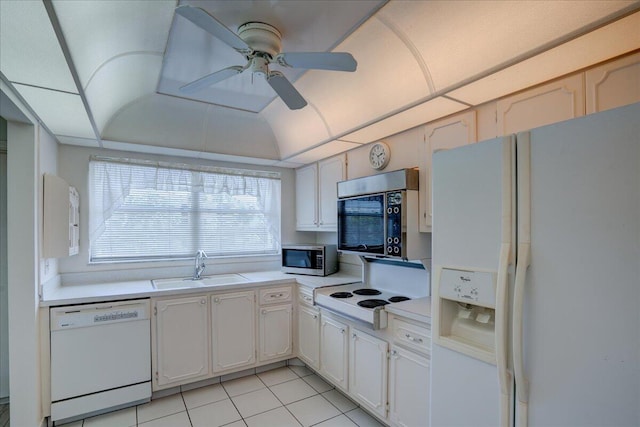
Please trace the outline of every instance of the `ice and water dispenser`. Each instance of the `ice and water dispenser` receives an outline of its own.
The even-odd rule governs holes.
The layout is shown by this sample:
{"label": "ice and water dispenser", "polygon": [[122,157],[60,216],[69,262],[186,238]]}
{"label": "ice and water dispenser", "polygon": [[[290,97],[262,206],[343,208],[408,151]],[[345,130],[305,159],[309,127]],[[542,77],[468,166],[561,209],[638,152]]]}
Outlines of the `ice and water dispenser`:
{"label": "ice and water dispenser", "polygon": [[434,330],[434,342],[440,345],[490,363],[496,364],[495,347],[495,332],[496,282],[497,272],[447,268],[436,268],[434,293],[436,304],[433,322]]}

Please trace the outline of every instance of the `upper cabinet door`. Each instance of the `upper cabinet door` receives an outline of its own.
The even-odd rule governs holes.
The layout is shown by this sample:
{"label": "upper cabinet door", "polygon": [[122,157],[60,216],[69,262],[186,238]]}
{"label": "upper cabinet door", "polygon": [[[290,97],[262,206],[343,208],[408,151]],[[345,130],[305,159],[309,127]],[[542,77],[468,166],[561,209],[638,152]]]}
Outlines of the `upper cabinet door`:
{"label": "upper cabinet door", "polygon": [[316,163],[296,169],[296,229],[301,231],[316,230],[318,225],[317,212],[317,185],[318,165]]}
{"label": "upper cabinet door", "polygon": [[324,231],[337,231],[337,182],[344,180],[346,177],[346,155],[343,154],[318,162],[318,210],[319,228]]}
{"label": "upper cabinet door", "polygon": [[578,74],[501,99],[497,101],[497,126],[498,136],[503,136],[579,117],[585,115],[583,74]]}
{"label": "upper cabinet door", "polygon": [[431,232],[432,220],[431,191],[432,187],[431,176],[431,164],[432,154],[438,150],[449,149],[465,145],[476,142],[476,111],[469,111],[443,120],[428,124],[424,128],[425,133],[423,144],[421,148],[422,152],[420,156],[423,164],[420,168],[419,174],[420,182],[420,232]]}
{"label": "upper cabinet door", "polygon": [[586,110],[587,114],[598,112],[638,102],[640,102],[640,52],[616,61],[609,62],[586,72]]}

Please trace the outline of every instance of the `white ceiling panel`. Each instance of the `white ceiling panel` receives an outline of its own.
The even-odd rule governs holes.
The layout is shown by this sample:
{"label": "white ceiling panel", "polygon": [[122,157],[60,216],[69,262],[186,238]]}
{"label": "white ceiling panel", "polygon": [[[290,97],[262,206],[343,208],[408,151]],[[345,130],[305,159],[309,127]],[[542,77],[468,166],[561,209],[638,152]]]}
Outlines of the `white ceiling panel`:
{"label": "white ceiling panel", "polygon": [[55,135],[62,135],[96,139],[92,127],[81,99],[79,95],[22,85],[14,84],[14,86],[19,93],[31,107],[38,116]]}
{"label": "white ceiling panel", "polygon": [[273,102],[260,114],[269,124],[278,142],[281,158],[285,158],[300,152],[320,142],[331,139],[331,136],[322,117],[314,106],[310,105],[300,110],[289,110],[281,100],[278,99]]}
{"label": "white ceiling panel", "polygon": [[475,105],[504,96],[523,89],[561,76],[636,49],[640,46],[640,11],[613,23],[513,66],[472,83],[449,93],[448,96]]}
{"label": "white ceiling panel", "polygon": [[374,18],[368,21],[343,43],[336,50],[351,52],[359,64],[355,73],[310,71],[298,81],[297,87],[304,97],[320,111],[328,125],[332,136],[337,136],[362,125],[376,120],[392,111],[397,111],[417,100],[425,97],[430,93],[427,81],[411,50],[407,46],[395,33],[380,21]]}
{"label": "white ceiling panel", "polygon": [[176,2],[175,0],[128,0],[124,1],[104,0],[81,1],[73,0],[54,0],[53,4],[83,87],[87,85],[92,75],[103,65],[117,56],[129,53],[150,53],[163,54],[165,49]]}
{"label": "white ceiling panel", "polygon": [[369,143],[437,119],[445,116],[469,108],[465,105],[442,97],[438,97],[380,121],[355,132],[341,137],[341,140],[363,143]]}
{"label": "white ceiling panel", "polygon": [[107,63],[95,74],[90,83],[85,89],[85,93],[98,129],[101,134],[109,120],[116,115],[119,110],[137,99],[149,94],[153,94],[162,64],[162,58],[161,54],[145,53],[141,53],[116,57]]}
{"label": "white ceiling panel", "polygon": [[288,162],[308,164],[349,150],[361,146],[359,144],[335,140],[308,151],[286,159]]}
{"label": "white ceiling panel", "polygon": [[452,1],[390,2],[380,13],[411,41],[427,66],[436,90],[442,90],[551,42],[630,5],[634,1]]}
{"label": "white ceiling panel", "polygon": [[29,1],[1,0],[0,5],[0,71],[12,82],[53,89],[77,94],[77,89],[58,42],[42,1]]}
{"label": "white ceiling panel", "polygon": [[[238,27],[247,22],[263,22],[276,27],[282,35],[282,52],[325,52],[332,49],[385,2],[380,0],[325,0],[303,1],[279,0],[262,1],[246,0],[215,0],[211,1],[184,1],[180,3],[203,8],[232,31],[237,32]],[[182,17],[178,16],[174,21],[169,40],[161,79],[158,88],[159,92],[177,96],[183,96],[219,105],[256,112],[261,111],[276,95],[267,83],[257,77],[252,81],[251,73],[247,71],[197,93],[186,95],[179,92],[179,87],[208,74],[233,65],[245,65],[246,61],[243,56],[230,47]],[[294,83],[305,70],[286,68],[274,65],[273,69],[282,72]]]}

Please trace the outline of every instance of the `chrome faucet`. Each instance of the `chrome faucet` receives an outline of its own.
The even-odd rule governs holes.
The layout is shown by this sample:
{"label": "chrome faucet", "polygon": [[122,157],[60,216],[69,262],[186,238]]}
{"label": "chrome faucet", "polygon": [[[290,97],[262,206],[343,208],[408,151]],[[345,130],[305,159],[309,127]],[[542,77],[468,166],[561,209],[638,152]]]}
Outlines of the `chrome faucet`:
{"label": "chrome faucet", "polygon": [[198,250],[195,256],[195,267],[194,274],[192,279],[195,280],[200,280],[201,276],[204,271],[206,267],[204,260],[208,258],[206,254],[203,250]]}

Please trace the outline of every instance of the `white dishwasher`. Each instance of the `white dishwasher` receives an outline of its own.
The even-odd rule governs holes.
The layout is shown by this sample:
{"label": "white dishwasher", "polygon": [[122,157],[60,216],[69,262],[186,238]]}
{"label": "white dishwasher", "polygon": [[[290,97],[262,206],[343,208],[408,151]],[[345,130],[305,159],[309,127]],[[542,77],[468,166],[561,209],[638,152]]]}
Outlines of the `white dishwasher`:
{"label": "white dishwasher", "polygon": [[150,303],[148,299],[50,308],[51,350],[51,421],[68,420],[82,415],[93,414],[148,401],[151,395],[150,313]]}

